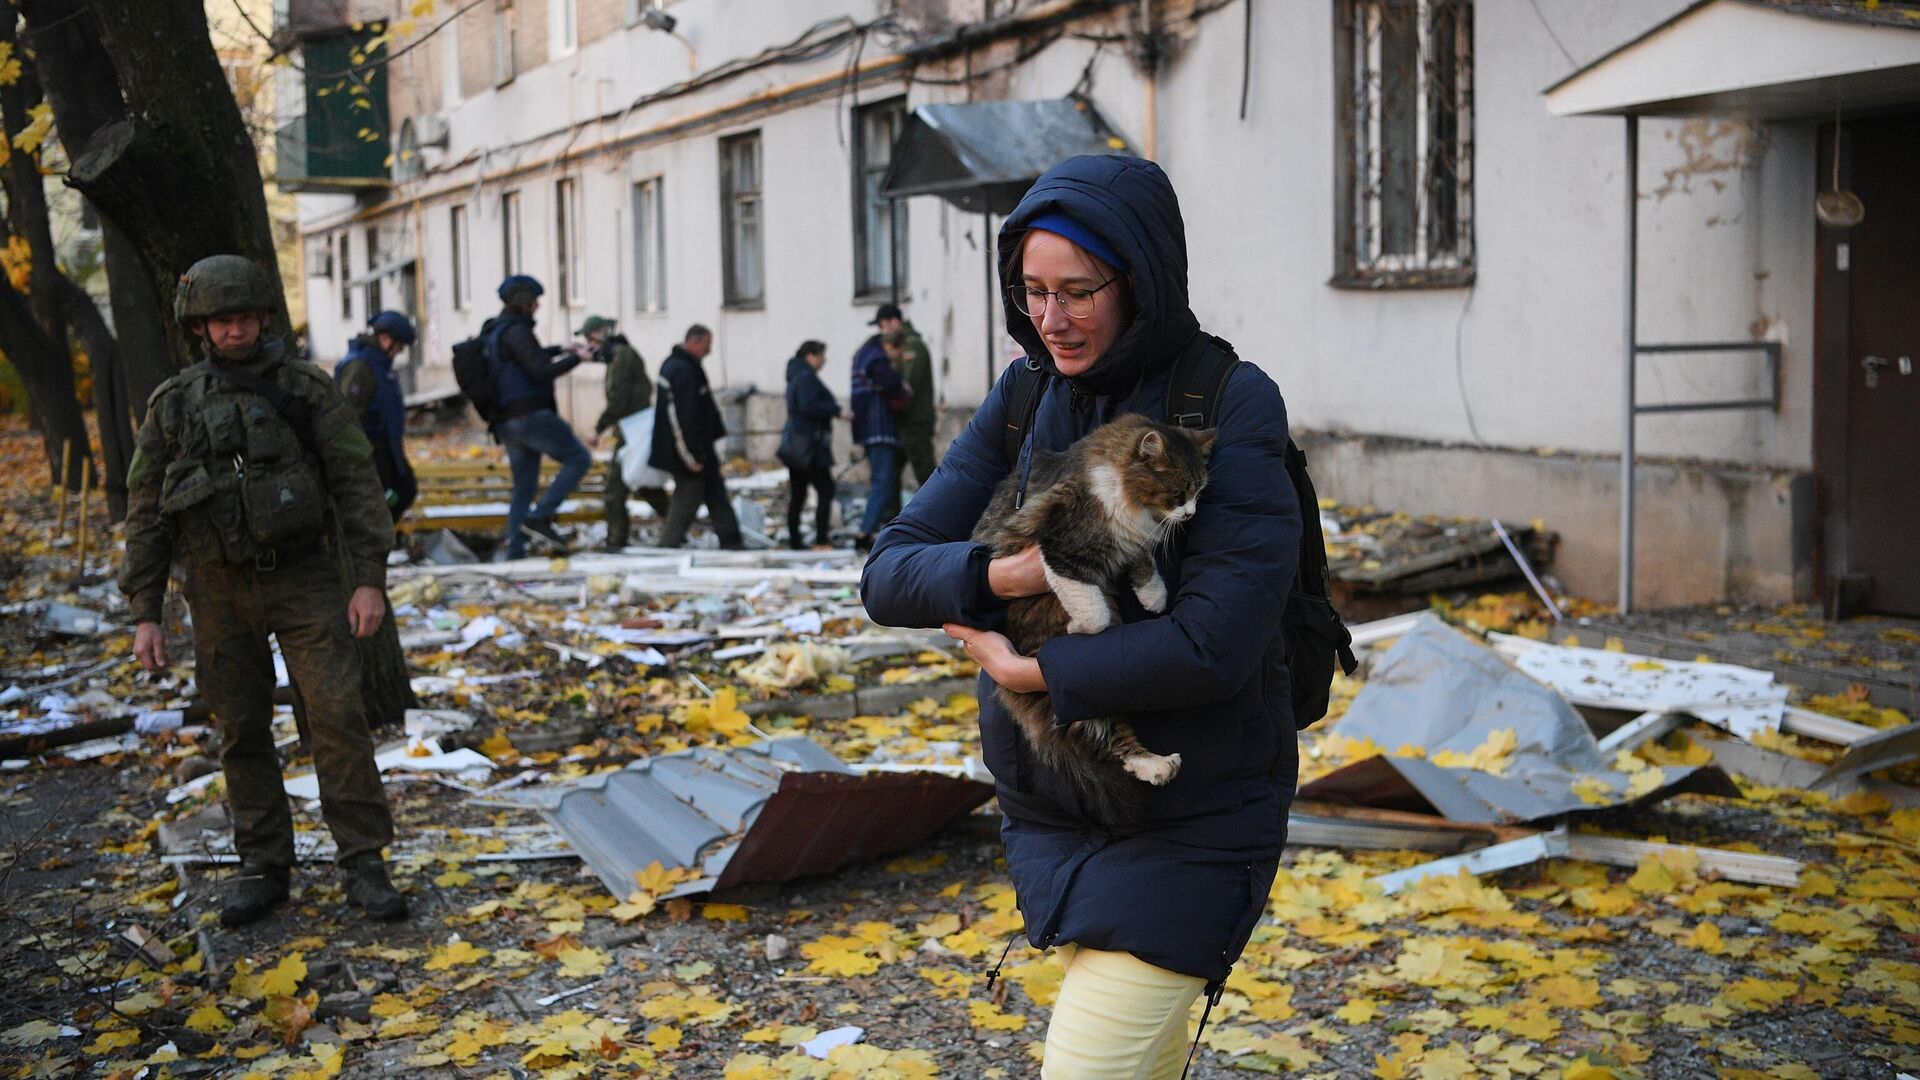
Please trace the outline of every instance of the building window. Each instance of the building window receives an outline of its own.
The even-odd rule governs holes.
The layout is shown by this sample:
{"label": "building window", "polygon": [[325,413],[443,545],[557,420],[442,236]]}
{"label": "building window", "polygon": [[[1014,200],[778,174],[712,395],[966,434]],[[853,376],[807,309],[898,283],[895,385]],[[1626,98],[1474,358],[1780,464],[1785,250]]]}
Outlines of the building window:
{"label": "building window", "polygon": [[663,197],[663,178],[656,177],[633,184],[632,201],[635,280],[635,308],[637,312],[656,314],[666,311]]}
{"label": "building window", "polygon": [[383,310],[381,280],[381,250],[379,233],[377,227],[368,227],[365,231],[365,240],[367,267],[367,279],[365,285],[365,317],[370,320],[373,315]]}
{"label": "building window", "polygon": [[338,235],[339,253],[337,263],[337,290],[340,302],[340,318],[344,321],[350,321],[352,317],[352,292],[349,283],[351,279],[350,244],[350,232],[344,230]]}
{"label": "building window", "polygon": [[453,25],[443,25],[439,30],[441,45],[440,58],[442,81],[442,110],[449,110],[460,104],[463,98],[461,63],[459,44],[458,14],[447,17]]}
{"label": "building window", "polygon": [[879,193],[891,160],[892,147],[904,124],[907,109],[904,97],[857,108],[855,118],[855,239],[856,293],[863,296],[888,295],[906,286],[907,245],[905,200],[888,200]]}
{"label": "building window", "polygon": [[473,297],[470,258],[470,238],[467,206],[461,205],[450,208],[450,244],[451,262],[450,273],[453,306],[457,311],[470,308]]}
{"label": "building window", "polygon": [[504,85],[512,80],[518,73],[518,43],[517,24],[514,0],[495,0],[493,16],[494,72],[495,86]]}
{"label": "building window", "polygon": [[1344,0],[1339,4],[1336,102],[1339,139],[1336,235],[1339,241],[1334,284],[1368,287],[1460,286],[1472,281],[1472,10],[1470,0]]}
{"label": "building window", "polygon": [[724,302],[729,305],[754,305],[764,301],[761,147],[760,135],[757,131],[722,139],[720,143],[722,196]]}
{"label": "building window", "polygon": [[520,192],[516,191],[502,193],[501,200],[502,251],[503,276],[509,276],[521,272],[523,263]]}
{"label": "building window", "polygon": [[561,178],[555,185],[555,211],[557,270],[560,301],[565,306],[577,306],[582,302],[581,289],[581,257],[578,230],[578,187],[575,178]]}
{"label": "building window", "polygon": [[549,18],[549,58],[556,58],[569,54],[577,49],[578,0],[549,0],[548,6]]}

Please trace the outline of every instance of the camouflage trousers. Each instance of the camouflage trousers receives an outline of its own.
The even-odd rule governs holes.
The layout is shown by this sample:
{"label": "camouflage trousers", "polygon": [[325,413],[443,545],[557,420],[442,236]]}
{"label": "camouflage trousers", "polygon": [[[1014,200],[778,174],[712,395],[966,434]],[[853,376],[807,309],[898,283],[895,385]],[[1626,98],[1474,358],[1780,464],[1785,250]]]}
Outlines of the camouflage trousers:
{"label": "camouflage trousers", "polygon": [[[620,448],[625,445],[623,441],[615,440],[613,460],[608,463],[604,491],[604,514],[608,527],[608,546],[625,547],[631,538],[630,515],[627,506],[630,490],[625,483],[618,458]],[[664,522],[670,506],[668,492],[662,488],[640,488],[631,490],[654,510],[657,521]]]}
{"label": "camouflage trousers", "polygon": [[267,635],[276,637],[291,681],[303,698],[325,822],[336,841],[340,863],[379,850],[393,839],[392,817],[381,782],[361,696],[359,659],[346,616],[348,591],[332,556],[322,547],[273,569],[220,563],[198,565],[189,573],[186,593],[193,620],[197,685],[222,731],[222,762],[237,851],[247,866],[290,868],[294,865],[294,826],[272,730],[275,669]]}

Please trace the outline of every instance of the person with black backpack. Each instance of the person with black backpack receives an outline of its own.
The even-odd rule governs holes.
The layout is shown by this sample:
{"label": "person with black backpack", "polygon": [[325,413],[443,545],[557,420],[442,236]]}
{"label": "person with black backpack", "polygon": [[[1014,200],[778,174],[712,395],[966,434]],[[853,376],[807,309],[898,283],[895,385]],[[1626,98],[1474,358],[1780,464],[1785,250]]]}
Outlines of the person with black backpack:
{"label": "person with black backpack", "polygon": [[[552,385],[587,357],[586,349],[541,345],[535,333],[534,319],[544,287],[528,275],[510,275],[497,290],[504,306],[500,314],[483,325],[480,337],[494,385],[493,416],[489,418],[491,430],[506,449],[513,478],[505,538],[508,559],[524,557],[530,539],[551,551],[564,551],[568,545],[553,523],[558,510],[591,466],[591,454],[559,413]],[[562,467],[538,504],[533,506],[542,456],[554,458]]]}
{"label": "person with black backpack", "polygon": [[[1284,843],[1298,765],[1296,727],[1318,719],[1345,635],[1326,600],[1317,508],[1301,499],[1304,467],[1289,439],[1285,406],[1272,378],[1202,331],[1188,303],[1186,243],[1177,197],[1160,167],[1142,159],[1103,155],[1071,158],[1042,176],[1004,223],[999,238],[1006,327],[1028,354],[1002,376],[927,484],[877,539],[861,579],[867,614],[883,626],[944,627],[979,665],[982,754],[996,781],[1006,858],[1031,947],[1061,949],[1066,969],[1045,1042],[1043,1077],[1175,1077],[1189,1058],[1187,1010],[1203,992],[1213,1003],[1263,911]],[[970,538],[997,485],[1026,473],[1035,453],[1061,451],[1113,418],[1131,413],[1214,432],[1208,475],[1193,515],[1162,547],[1156,564],[1168,592],[1159,612],[1148,611],[1130,589],[1116,589],[1120,619],[1101,633],[1060,635],[1024,657],[999,633],[1008,600],[1048,590],[1048,571],[1035,548],[999,559]],[[1122,717],[1151,752],[1182,755],[1177,777],[1145,793],[1142,813],[1118,825],[1096,822],[1069,781],[1028,750],[992,686],[1050,695],[1057,724]]]}
{"label": "person with black backpack", "polygon": [[418,336],[413,322],[399,311],[386,310],[371,317],[365,334],[355,336],[334,372],[335,384],[356,412],[373,450],[373,459],[392,518],[397,524],[414,502],[418,492],[417,480],[405,450],[405,401],[393,369],[397,355],[414,344]]}

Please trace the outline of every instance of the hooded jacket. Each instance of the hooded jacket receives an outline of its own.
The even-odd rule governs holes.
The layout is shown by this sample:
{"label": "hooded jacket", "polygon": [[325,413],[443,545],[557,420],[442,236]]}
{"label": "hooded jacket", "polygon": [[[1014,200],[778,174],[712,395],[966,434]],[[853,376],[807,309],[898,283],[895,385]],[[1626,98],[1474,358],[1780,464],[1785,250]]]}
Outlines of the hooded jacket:
{"label": "hooded jacket", "polygon": [[[1285,472],[1286,415],[1277,387],[1259,368],[1243,363],[1231,375],[1221,401],[1208,481],[1195,513],[1157,557],[1171,599],[1165,615],[1148,614],[1127,589],[1116,589],[1123,621],[1100,634],[1056,636],[1037,653],[1059,723],[1122,716],[1151,750],[1184,756],[1179,776],[1149,794],[1145,818],[1121,830],[1105,831],[1088,820],[1066,782],[1036,761],[982,674],[980,688],[983,755],[997,782],[1009,869],[1034,947],[1065,943],[1129,952],[1154,965],[1213,981],[1222,980],[1258,922],[1282,847],[1298,762],[1280,617],[1295,573],[1302,517]],[[1090,156],[1071,159],[1042,176],[1001,229],[1001,251],[1016,252],[1032,219],[1063,212],[1101,237],[1129,265],[1133,320],[1090,370],[1072,380],[1060,375],[1030,319],[1004,300],[1008,330],[1027,350],[1027,375],[1047,380],[1019,460],[1008,461],[1002,445],[1011,375],[1004,374],[928,483],[878,539],[862,578],[869,616],[885,625],[931,627],[948,621],[997,630],[1006,610],[987,585],[988,550],[969,538],[995,487],[1039,448],[1059,451],[1117,415],[1137,411],[1160,419],[1172,361],[1195,342],[1200,327],[1188,304],[1184,227],[1173,188],[1157,165],[1131,157]],[[1021,282],[1016,258],[1002,262],[1003,286]]]}
{"label": "hooded jacket", "polygon": [[801,355],[790,357],[786,371],[786,405],[788,413],[783,439],[788,431],[800,433],[815,452],[810,468],[830,470],[833,464],[831,422],[840,413],[839,404],[811,364]]}

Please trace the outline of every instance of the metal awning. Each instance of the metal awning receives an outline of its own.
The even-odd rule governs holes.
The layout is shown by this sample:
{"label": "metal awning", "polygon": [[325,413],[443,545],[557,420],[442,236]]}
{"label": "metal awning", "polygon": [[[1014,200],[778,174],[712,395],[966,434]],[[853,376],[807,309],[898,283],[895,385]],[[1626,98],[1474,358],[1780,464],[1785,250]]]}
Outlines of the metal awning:
{"label": "metal awning", "polygon": [[1840,109],[1849,114],[1920,104],[1920,4],[1857,0],[1701,0],[1547,88],[1546,107],[1554,115],[1688,116],[1693,115],[1734,115],[1763,120],[1830,118]]}
{"label": "metal awning", "polygon": [[932,104],[915,107],[893,148],[891,164],[880,191],[888,198],[935,194],[970,212],[1010,213],[1038,177],[1061,161],[1076,155],[1122,153],[1130,148],[1085,100],[1074,98],[1031,101],[987,101],[959,104]]}

